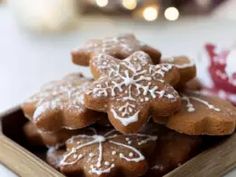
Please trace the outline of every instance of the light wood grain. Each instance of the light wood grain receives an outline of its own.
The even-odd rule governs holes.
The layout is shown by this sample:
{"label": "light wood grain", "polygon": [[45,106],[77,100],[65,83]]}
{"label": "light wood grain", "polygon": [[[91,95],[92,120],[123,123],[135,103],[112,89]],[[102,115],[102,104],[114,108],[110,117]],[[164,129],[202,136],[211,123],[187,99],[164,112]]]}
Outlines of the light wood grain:
{"label": "light wood grain", "polygon": [[13,172],[22,177],[65,177],[60,173],[32,154],[9,139],[3,135],[0,135],[0,144],[1,142],[0,149],[0,162],[13,171]]}
{"label": "light wood grain", "polygon": [[164,176],[165,177],[190,177],[188,176],[195,177],[221,177],[225,174],[231,170],[236,167],[236,134],[233,134],[233,135],[224,141],[223,143],[203,152],[192,159],[183,165]]}

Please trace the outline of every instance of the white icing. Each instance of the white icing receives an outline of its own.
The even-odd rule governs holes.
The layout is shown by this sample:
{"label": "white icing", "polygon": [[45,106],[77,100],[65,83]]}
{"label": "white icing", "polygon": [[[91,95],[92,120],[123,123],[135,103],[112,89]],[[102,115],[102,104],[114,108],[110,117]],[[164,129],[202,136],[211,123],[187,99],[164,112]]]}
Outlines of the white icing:
{"label": "white icing", "polygon": [[125,126],[138,121],[138,116],[139,110],[136,104],[145,105],[142,103],[159,99],[166,98],[171,102],[175,101],[178,94],[169,86],[165,87],[164,86],[165,90],[159,88],[159,85],[165,86],[164,79],[165,75],[171,71],[173,67],[173,64],[168,64],[152,65],[151,60],[149,56],[143,52],[139,51],[134,53],[129,57],[122,61],[118,60],[106,55],[99,55],[92,59],[92,63],[96,63],[97,68],[102,74],[100,78],[96,81],[94,85],[86,94],[90,94],[97,98],[101,97],[105,98],[109,98],[110,100],[119,98],[121,98],[117,100],[121,103],[119,107],[112,105],[110,107],[110,112],[113,114],[114,118],[118,120]]}
{"label": "white icing", "polygon": [[194,112],[195,110],[195,109],[189,98],[190,97],[184,96],[182,96],[181,99],[187,102],[186,107],[187,107],[187,111],[190,112]]}
{"label": "white icing", "polygon": [[46,113],[48,111],[63,110],[67,110],[76,109],[79,113],[81,110],[81,112],[85,110],[85,107],[83,106],[84,102],[84,98],[83,93],[90,83],[90,80],[85,78],[80,74],[72,74],[59,81],[55,81],[51,82],[43,87],[42,88],[39,93],[36,94],[30,98],[27,102],[30,103],[36,104],[36,108],[33,115],[33,120],[36,121],[40,118],[42,114]]}
{"label": "white icing", "polygon": [[41,105],[37,107],[33,115],[33,120],[37,121],[36,120],[45,112],[45,105]]}
{"label": "white icing", "polygon": [[111,113],[112,112],[114,118],[118,120],[125,126],[129,125],[129,124],[137,121],[138,119],[138,117],[139,111],[134,114],[134,115],[127,117],[121,117],[114,111],[116,110],[111,109]]}
{"label": "white icing", "polygon": [[[182,69],[191,67],[195,66],[195,62],[192,60],[191,59],[188,63],[180,64],[174,64],[175,67]],[[175,57],[166,57],[168,58],[164,58],[163,61],[169,63],[174,63],[175,61]]]}
{"label": "white icing", "polygon": [[140,45],[139,41],[136,39],[134,35],[130,34],[125,34],[121,35],[113,37],[108,37],[101,40],[92,40],[88,42],[84,49],[85,50],[86,50],[97,53],[103,53],[111,55],[115,55],[118,53],[124,56],[128,56],[134,52],[134,51],[141,50],[142,45]]}
{"label": "white icing", "polygon": [[[158,137],[144,134],[131,134],[126,136],[119,133],[114,130],[108,132],[103,135],[98,135],[95,129],[91,130],[96,134],[92,135],[78,135],[71,138],[66,143],[71,143],[76,145],[71,150],[64,155],[60,163],[60,165],[64,166],[76,164],[78,162],[83,158],[88,158],[87,163],[90,163],[89,169],[89,173],[100,175],[106,173],[110,173],[111,169],[115,167],[114,159],[103,159],[104,150],[102,145],[105,143],[109,143],[109,147],[115,146],[122,147],[122,148],[116,148],[119,152],[112,150],[111,153],[114,157],[123,159],[129,162],[139,162],[145,159],[141,152],[134,147],[128,144],[125,144],[124,141],[130,141],[133,139],[139,143],[143,144],[152,141],[156,141],[157,138]],[[97,149],[93,152],[83,153],[82,148],[85,148],[89,146],[95,146],[96,144]],[[124,155],[123,148],[126,151],[128,150],[128,157]],[[77,144],[76,141],[79,141],[84,143]],[[116,138],[119,134],[121,137]],[[81,154],[79,153],[81,149]],[[93,157],[93,160],[90,158]]]}
{"label": "white icing", "polygon": [[124,143],[121,143],[113,141],[110,140],[109,142],[116,145],[124,147],[131,150],[132,151],[136,154],[137,154],[137,157],[135,158],[126,157],[122,152],[121,154],[120,152],[119,157],[126,160],[127,161],[131,161],[138,162],[143,160],[146,158],[139,152],[141,151],[139,151],[135,148],[131,146],[123,144]]}
{"label": "white icing", "polygon": [[186,68],[192,67],[196,65],[195,64],[191,59],[191,62],[190,63],[182,64],[174,64],[174,66],[181,69]]}
{"label": "white icing", "polygon": [[211,104],[205,100],[202,99],[198,97],[193,96],[189,96],[183,95],[182,98],[182,100],[186,101],[187,103],[186,105],[188,113],[189,112],[193,112],[197,109],[194,108],[194,104],[192,103],[191,103],[190,99],[197,101],[208,107],[208,109],[215,110],[213,111],[219,112],[220,110],[219,108]]}
{"label": "white icing", "polygon": [[99,169],[93,166],[91,166],[91,170],[88,172],[99,175],[106,173],[110,173],[111,169],[115,167],[115,165],[113,164],[111,164],[110,167],[103,169]]}

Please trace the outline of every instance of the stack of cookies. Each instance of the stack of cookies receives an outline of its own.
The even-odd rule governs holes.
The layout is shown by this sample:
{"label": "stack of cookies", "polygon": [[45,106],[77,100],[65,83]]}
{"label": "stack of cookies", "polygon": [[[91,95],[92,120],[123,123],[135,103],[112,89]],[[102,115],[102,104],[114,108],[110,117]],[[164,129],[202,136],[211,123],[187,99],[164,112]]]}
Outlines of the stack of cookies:
{"label": "stack of cookies", "polygon": [[88,41],[83,47],[72,52],[72,59],[75,64],[89,67],[94,78],[86,78],[80,72],[67,75],[63,79],[51,82],[43,86],[41,90],[22,104],[22,108],[26,117],[31,121],[24,126],[24,131],[33,144],[48,146],[47,162],[63,173],[68,176],[89,177],[137,177],[141,176],[150,177],[161,176],[185,162],[201,149],[202,141],[202,135],[215,136],[230,135],[235,131],[236,123],[236,109],[230,102],[214,97],[203,95],[198,84],[194,79],[196,75],[196,66],[190,59],[184,56],[161,58],[161,52],[141,42],[133,34],[124,34],[124,35]]}

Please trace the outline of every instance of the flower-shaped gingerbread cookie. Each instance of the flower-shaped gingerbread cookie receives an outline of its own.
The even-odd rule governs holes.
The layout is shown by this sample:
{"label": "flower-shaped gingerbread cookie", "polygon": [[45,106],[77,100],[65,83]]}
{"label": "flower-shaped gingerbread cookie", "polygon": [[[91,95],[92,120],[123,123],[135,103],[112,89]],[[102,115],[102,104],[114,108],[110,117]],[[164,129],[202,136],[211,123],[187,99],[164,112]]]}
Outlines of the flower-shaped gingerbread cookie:
{"label": "flower-shaped gingerbread cookie", "polygon": [[216,97],[206,96],[199,93],[193,92],[186,92],[181,95],[183,105],[181,111],[170,117],[169,118],[166,123],[166,126],[181,133],[192,135],[226,135],[231,134],[235,131],[236,123],[236,108],[229,102]]}
{"label": "flower-shaped gingerbread cookie", "polygon": [[92,81],[86,78],[81,74],[71,74],[61,80],[52,82],[44,86],[39,92],[34,95],[24,103],[22,104],[22,108],[26,116],[40,129],[46,131],[57,131],[63,128],[70,129],[76,129],[80,128],[85,127],[95,122],[101,114],[91,110],[87,109],[84,105],[84,98],[83,94],[85,89],[90,85]]}
{"label": "flower-shaped gingerbread cookie", "polygon": [[140,50],[145,52],[149,54],[151,57],[154,63],[159,63],[161,55],[159,51],[147,45],[142,43],[138,40],[137,40],[135,36],[131,34],[122,34],[124,35],[120,35],[112,37],[107,37],[107,38],[88,41],[85,45],[85,46],[80,49],[72,51],[71,56],[72,54],[72,59],[75,64],[77,64],[85,66],[89,65],[89,62],[93,55],[98,54],[106,54],[121,59],[123,59],[127,57],[136,51]]}
{"label": "flower-shaped gingerbread cookie", "polygon": [[172,64],[179,69],[180,75],[180,82],[178,84],[179,87],[182,87],[186,83],[195,77],[196,77],[196,66],[194,62],[192,60],[185,56],[178,56],[174,57],[162,58],[161,61],[163,63],[167,63]]}
{"label": "flower-shaped gingerbread cookie", "polygon": [[95,57],[91,60],[90,65],[92,72],[98,79],[89,87],[85,93],[85,104],[88,108],[99,111],[107,112],[111,123],[119,132],[130,133],[137,132],[148,120],[151,115],[155,115],[155,117],[162,116],[167,116],[172,114],[180,108],[181,102],[178,94],[171,85],[176,84],[179,80],[179,73],[177,68],[170,64],[152,65],[152,61],[148,55],[142,51],[138,51],[127,58],[123,60],[116,59],[110,56],[102,54]]}
{"label": "flower-shaped gingerbread cookie", "polygon": [[103,130],[102,132],[97,133],[97,131],[92,128],[93,133],[89,135],[90,134],[80,134],[69,139],[66,144],[67,150],[62,159],[59,165],[62,172],[69,175],[82,174],[86,177],[119,177],[117,176],[136,177],[141,176],[147,171],[148,167],[146,156],[150,156],[154,149],[157,137],[152,135],[144,134],[135,134],[123,135],[119,133],[114,129]]}

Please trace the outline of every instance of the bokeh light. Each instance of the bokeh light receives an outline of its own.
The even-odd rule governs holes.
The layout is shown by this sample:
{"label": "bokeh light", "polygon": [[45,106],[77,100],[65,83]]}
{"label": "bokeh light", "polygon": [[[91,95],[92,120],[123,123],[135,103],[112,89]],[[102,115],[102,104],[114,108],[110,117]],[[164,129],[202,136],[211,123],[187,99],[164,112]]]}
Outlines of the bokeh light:
{"label": "bokeh light", "polygon": [[129,10],[132,10],[136,8],[137,6],[137,0],[122,0],[122,3],[123,7]]}
{"label": "bokeh light", "polygon": [[179,12],[177,8],[173,7],[169,7],[165,10],[164,14],[165,18],[170,21],[174,21],[178,19],[179,17]]}
{"label": "bokeh light", "polygon": [[143,16],[146,21],[153,21],[157,19],[158,15],[158,8],[155,6],[148,6],[144,8],[143,12]]}
{"label": "bokeh light", "polygon": [[96,2],[97,6],[102,7],[104,7],[108,5],[109,1],[107,0],[96,0]]}

